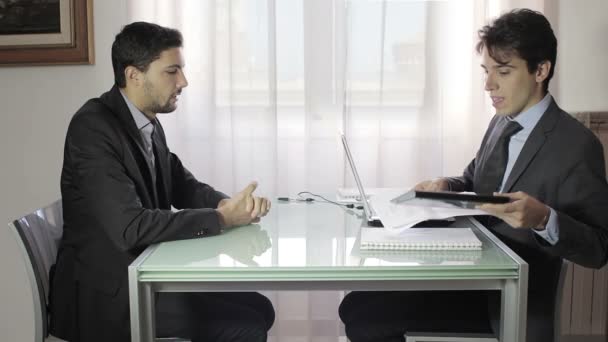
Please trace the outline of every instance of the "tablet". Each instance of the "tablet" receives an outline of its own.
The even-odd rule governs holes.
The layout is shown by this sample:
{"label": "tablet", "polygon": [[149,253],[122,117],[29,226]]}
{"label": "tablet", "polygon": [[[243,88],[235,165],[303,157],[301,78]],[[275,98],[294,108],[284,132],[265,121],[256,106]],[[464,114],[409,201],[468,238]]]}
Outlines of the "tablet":
{"label": "tablet", "polygon": [[439,201],[465,208],[475,208],[475,206],[485,203],[498,204],[508,203],[511,199],[505,196],[486,194],[478,194],[470,192],[458,192],[440,191],[436,192],[430,191],[423,191],[411,190],[391,200],[391,203],[397,204],[417,200],[424,200]]}

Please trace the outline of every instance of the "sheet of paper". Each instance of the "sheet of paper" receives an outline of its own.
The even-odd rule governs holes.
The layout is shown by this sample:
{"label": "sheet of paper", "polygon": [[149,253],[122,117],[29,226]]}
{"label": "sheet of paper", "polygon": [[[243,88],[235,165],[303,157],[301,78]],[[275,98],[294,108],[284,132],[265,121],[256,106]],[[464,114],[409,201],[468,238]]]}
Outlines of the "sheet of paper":
{"label": "sheet of paper", "polygon": [[478,209],[468,209],[455,206],[437,201],[432,201],[420,200],[397,204],[391,203],[390,200],[396,197],[400,194],[398,189],[386,189],[376,193],[370,200],[373,207],[386,229],[396,234],[410,228],[419,222],[431,219],[444,219],[450,217],[476,215],[487,215],[487,213]]}

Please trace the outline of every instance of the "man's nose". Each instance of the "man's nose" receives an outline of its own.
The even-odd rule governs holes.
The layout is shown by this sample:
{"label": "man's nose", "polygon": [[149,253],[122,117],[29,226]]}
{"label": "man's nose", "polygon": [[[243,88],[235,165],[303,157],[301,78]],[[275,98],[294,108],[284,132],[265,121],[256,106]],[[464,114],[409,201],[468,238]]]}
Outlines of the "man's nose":
{"label": "man's nose", "polygon": [[179,77],[177,86],[181,89],[186,87],[188,86],[188,82],[186,77],[182,70],[180,73],[180,77]]}
{"label": "man's nose", "polygon": [[486,91],[490,91],[498,89],[497,88],[497,84],[493,75],[489,74],[487,74],[485,78],[484,84],[484,88]]}

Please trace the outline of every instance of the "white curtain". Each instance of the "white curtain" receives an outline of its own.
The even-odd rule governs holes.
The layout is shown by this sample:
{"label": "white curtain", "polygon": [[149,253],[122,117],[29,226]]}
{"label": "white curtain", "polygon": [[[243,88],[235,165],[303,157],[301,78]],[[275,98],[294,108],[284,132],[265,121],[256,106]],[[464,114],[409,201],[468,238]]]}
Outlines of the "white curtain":
{"label": "white curtain", "polygon": [[[300,191],[334,194],[336,187],[353,187],[353,176],[345,162],[338,132],[346,132],[364,185],[370,187],[409,187],[419,181],[440,176],[459,175],[475,154],[492,112],[483,89],[483,75],[475,49],[478,29],[493,17],[513,7],[526,7],[543,11],[543,1],[467,0],[439,1],[388,0],[130,0],[128,19],[149,21],[181,30],[185,39],[184,49],[189,86],[184,91],[176,112],[161,116],[170,147],[198,178],[229,194],[239,190],[251,180],[259,180],[261,193],[270,197],[292,195]],[[324,334],[340,335],[337,313],[341,295],[313,292],[296,294],[269,293],[278,312],[272,335],[281,340],[283,336],[315,334],[312,322],[330,321]],[[313,259],[318,251],[301,251],[301,257]],[[311,325],[290,325],[297,320],[306,321]]]}
{"label": "white curtain", "polygon": [[353,179],[344,159],[337,132],[344,131],[348,137],[364,185],[371,187],[406,187],[428,178],[459,174],[474,155],[492,112],[486,103],[479,60],[474,51],[477,30],[488,18],[516,5],[542,9],[542,1],[525,1],[299,0],[131,0],[128,7],[130,21],[144,20],[180,29],[185,39],[186,74],[189,82],[175,113],[161,116],[170,146],[198,178],[229,194],[237,191],[252,179],[260,181],[260,193],[270,196],[292,194],[302,191],[333,193],[337,187],[353,186]]}

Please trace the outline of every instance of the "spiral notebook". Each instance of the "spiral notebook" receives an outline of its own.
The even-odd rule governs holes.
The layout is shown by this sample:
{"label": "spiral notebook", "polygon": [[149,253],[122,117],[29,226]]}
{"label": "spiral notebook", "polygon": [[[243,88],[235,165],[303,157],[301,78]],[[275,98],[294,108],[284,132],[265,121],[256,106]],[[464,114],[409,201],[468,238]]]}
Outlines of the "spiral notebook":
{"label": "spiral notebook", "polygon": [[481,250],[483,245],[470,228],[414,228],[408,229],[399,234],[394,234],[385,229],[361,227],[361,232],[360,249],[363,250]]}

